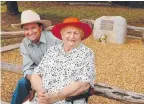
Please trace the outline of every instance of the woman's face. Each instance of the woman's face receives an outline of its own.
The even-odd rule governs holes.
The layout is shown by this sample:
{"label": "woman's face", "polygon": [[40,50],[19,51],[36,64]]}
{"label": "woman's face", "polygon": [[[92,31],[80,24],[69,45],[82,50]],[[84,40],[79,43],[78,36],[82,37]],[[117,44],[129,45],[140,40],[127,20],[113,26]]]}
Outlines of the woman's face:
{"label": "woman's face", "polygon": [[83,36],[83,34],[82,30],[76,27],[72,26],[68,26],[64,28],[61,30],[61,35],[64,45],[64,46],[73,48],[78,46],[80,44],[82,36]]}

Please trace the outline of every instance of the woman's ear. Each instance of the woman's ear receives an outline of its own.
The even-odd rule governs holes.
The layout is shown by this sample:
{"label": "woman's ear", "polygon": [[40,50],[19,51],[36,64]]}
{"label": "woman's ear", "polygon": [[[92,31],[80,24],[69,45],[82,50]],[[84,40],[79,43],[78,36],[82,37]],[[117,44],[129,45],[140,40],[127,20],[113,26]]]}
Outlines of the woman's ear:
{"label": "woman's ear", "polygon": [[60,31],[61,37],[63,40],[63,30]]}
{"label": "woman's ear", "polygon": [[63,41],[63,35],[61,33],[61,37]]}

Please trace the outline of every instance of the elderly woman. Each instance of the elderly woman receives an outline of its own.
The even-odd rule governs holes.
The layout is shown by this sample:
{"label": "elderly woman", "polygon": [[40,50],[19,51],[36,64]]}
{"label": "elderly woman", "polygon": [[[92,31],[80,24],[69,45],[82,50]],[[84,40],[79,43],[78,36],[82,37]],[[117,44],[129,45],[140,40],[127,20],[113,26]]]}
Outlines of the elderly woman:
{"label": "elderly woman", "polygon": [[[89,25],[81,22],[76,18],[68,18],[63,21],[63,23],[56,24],[52,29],[52,31],[53,35],[59,39],[63,40],[63,43],[59,45],[55,46],[52,47],[47,50],[47,52],[38,67],[35,68],[34,73],[31,77],[31,81],[33,89],[36,91],[36,95],[32,102],[34,104],[53,104],[51,103],[58,104],[71,104],[71,102],[67,102],[65,99],[68,97],[77,95],[87,90],[90,86],[94,87],[95,74],[94,55],[93,51],[84,45],[83,45],[81,41],[87,38],[91,34],[92,30]],[[74,100],[74,104],[86,104],[88,103],[84,99]]]}

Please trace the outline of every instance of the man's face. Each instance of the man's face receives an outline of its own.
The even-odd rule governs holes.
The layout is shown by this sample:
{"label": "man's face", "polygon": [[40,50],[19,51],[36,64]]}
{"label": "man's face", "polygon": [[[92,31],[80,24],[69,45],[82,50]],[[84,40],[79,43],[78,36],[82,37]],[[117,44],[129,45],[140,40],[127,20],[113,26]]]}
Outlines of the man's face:
{"label": "man's face", "polygon": [[38,43],[41,35],[42,29],[42,27],[38,27],[40,26],[36,23],[28,23],[30,24],[25,24],[23,25],[24,33],[25,37],[26,37],[32,41],[32,42],[37,43]]}

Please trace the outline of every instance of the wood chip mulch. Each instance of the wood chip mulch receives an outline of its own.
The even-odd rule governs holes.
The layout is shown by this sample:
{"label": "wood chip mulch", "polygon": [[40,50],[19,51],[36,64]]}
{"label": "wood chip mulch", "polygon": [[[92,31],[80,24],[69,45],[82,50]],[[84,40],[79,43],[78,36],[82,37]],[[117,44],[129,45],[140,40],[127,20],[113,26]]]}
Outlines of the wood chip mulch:
{"label": "wood chip mulch", "polygon": [[[105,83],[111,86],[114,86],[124,90],[136,92],[140,93],[144,93],[144,45],[141,40],[137,39],[132,39],[128,38],[125,44],[105,43],[100,43],[96,41],[91,37],[84,41],[84,45],[85,44],[93,50],[95,54],[95,58],[96,62],[95,61],[96,69],[96,82]],[[17,82],[22,76],[22,74],[15,73],[2,70],[1,77],[2,77],[1,92],[2,98],[1,96],[2,101],[5,101],[10,102],[12,94]],[[7,52],[1,54],[1,57],[2,61],[8,62],[12,64],[21,65],[22,65],[22,58],[18,49],[15,50]],[[124,103],[120,102],[102,97],[94,96],[92,96],[89,101],[89,104],[122,104]]]}

